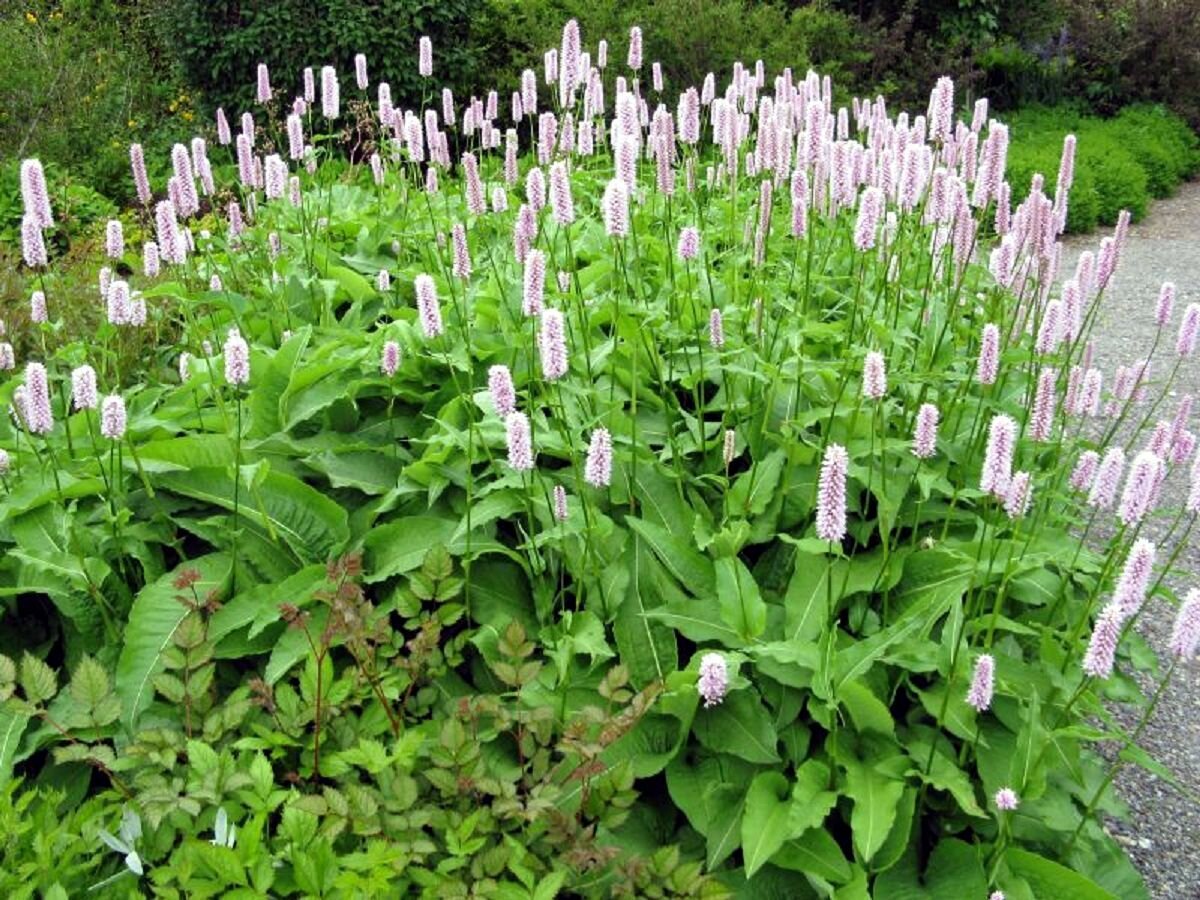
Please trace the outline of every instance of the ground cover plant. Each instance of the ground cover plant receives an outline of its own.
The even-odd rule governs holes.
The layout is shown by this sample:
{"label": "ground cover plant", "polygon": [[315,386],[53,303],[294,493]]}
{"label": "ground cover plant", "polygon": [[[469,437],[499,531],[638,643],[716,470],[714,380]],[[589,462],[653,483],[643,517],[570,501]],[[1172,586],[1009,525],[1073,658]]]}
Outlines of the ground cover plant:
{"label": "ground cover plant", "polygon": [[[1173,285],[1146,303],[1158,337],[1105,374],[1088,339],[1118,266],[1129,215],[1072,272],[1059,270],[1076,141],[1015,209],[1006,172],[1008,129],[979,102],[959,121],[953,82],[939,80],[924,111],[891,111],[882,97],[835,106],[829,80],[746,64],[696,86],[664,86],[640,36],[588,45],[571,22],[541,71],[467,103],[439,89],[436,48],[425,39],[412,49],[429,103],[401,110],[360,58],[354,72],[256,73],[256,109],[220,112],[214,134],[174,148],[167,184],[146,179],[141,147],[130,148],[137,216],[109,224],[93,303],[95,330],[56,280],[50,184],[36,159],[22,164],[23,252],[30,298],[2,339],[0,562],[0,884],[7,896],[69,896],[92,887],[113,896],[839,897],[1146,897],[1140,878],[1099,820],[1122,809],[1107,788],[1120,764],[1155,765],[1120,726],[1102,701],[1154,704],[1200,640],[1200,591],[1181,600],[1170,660],[1156,661],[1131,626],[1174,562],[1200,509],[1189,399],[1166,403],[1178,372],[1195,358],[1200,304],[1175,311]],[[1191,477],[1185,510],[1160,506],[1163,480]],[[1165,515],[1175,524],[1160,547],[1141,537],[1144,522]],[[1143,698],[1129,670],[1154,670],[1157,693]]]}

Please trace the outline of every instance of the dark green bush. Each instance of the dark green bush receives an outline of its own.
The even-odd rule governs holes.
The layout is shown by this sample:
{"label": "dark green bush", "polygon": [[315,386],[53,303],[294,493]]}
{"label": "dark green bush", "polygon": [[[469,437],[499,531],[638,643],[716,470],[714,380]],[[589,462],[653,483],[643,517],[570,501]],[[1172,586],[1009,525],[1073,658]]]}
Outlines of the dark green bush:
{"label": "dark green bush", "polygon": [[1101,224],[1110,225],[1115,223],[1121,210],[1128,209],[1135,221],[1143,217],[1149,204],[1148,176],[1132,152],[1121,142],[1106,133],[1103,128],[1086,129],[1081,138],[1077,169],[1090,169],[1095,179],[1099,202],[1099,220]]}

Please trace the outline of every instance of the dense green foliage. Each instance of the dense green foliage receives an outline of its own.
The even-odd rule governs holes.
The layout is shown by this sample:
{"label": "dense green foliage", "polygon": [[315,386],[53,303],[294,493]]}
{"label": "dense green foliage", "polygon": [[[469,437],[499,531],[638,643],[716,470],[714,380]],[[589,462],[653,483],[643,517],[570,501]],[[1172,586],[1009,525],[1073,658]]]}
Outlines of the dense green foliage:
{"label": "dense green foliage", "polygon": [[1071,107],[1030,107],[1008,117],[1012,135],[1009,167],[1016,200],[1026,195],[1033,173],[1054,173],[1066,133],[1075,134],[1080,148],[1068,217],[1068,231],[1089,232],[1099,224],[1114,225],[1122,208],[1130,210],[1135,220],[1143,217],[1152,198],[1170,196],[1181,181],[1191,177],[1200,166],[1200,140],[1180,118],[1159,107],[1129,106],[1109,120],[1083,115]]}
{"label": "dense green foliage", "polygon": [[[664,33],[646,28],[646,66],[631,84],[664,113],[640,122],[633,95],[617,96],[628,32],[611,32],[607,114],[540,84],[541,127],[595,126],[596,153],[549,142],[512,156],[440,121],[440,79],[415,79],[415,53],[393,77],[438,111],[413,120],[477,155],[432,162],[415,138],[395,142],[343,62],[340,115],[296,118],[311,146],[288,163],[279,156],[293,70],[273,70],[280,97],[254,109],[263,185],[212,142],[213,182],[173,234],[202,151],[181,146],[172,193],[154,160],[155,207],[127,212],[120,249],[70,240],[73,225],[114,213],[50,166],[52,225],[36,226],[35,178],[3,199],[50,244],[45,266],[29,233],[0,352],[0,650],[0,892],[7,896],[273,896],[878,898],[1146,898],[1140,876],[1096,817],[1123,813],[1108,784],[1124,762],[1172,775],[1139,750],[1138,735],[1116,722],[1106,703],[1146,704],[1132,668],[1166,688],[1170,677],[1132,627],[1146,595],[1178,600],[1163,583],[1198,516],[1160,507],[1158,489],[1130,474],[1118,506],[1077,475],[1081,451],[1120,451],[1183,479],[1195,447],[1186,404],[1172,421],[1163,404],[1195,348],[1162,333],[1148,352],[1180,360],[1163,380],[1104,389],[1088,347],[1120,243],[1074,280],[1074,308],[1050,263],[1065,225],[1117,217],[1195,168],[1195,137],[1161,109],[1135,108],[1110,121],[1032,110],[1013,121],[1008,178],[1020,200],[1034,165],[1052,188],[1064,129],[1079,134],[1079,166],[1065,221],[1041,193],[1028,196],[993,257],[994,187],[964,149],[1000,129],[954,129],[952,94],[940,134],[894,106],[839,120],[817,77],[740,82],[697,113],[696,141],[664,118],[682,84],[657,92],[645,71]],[[1174,517],[1137,593],[1127,571],[1147,517]],[[742,24],[727,4],[714,14],[742,39],[817,19],[770,9]],[[1112,620],[1117,575],[1122,593],[1108,663],[1087,636]],[[435,74],[451,59],[475,66],[466,43],[435,43]],[[985,15],[956,18],[963,35],[995,27]],[[168,257],[155,272],[142,255],[149,239]],[[979,700],[982,660],[994,661],[994,681]],[[1122,523],[1102,542],[1094,537],[1119,508]],[[1118,745],[1111,764],[1092,749],[1100,741]],[[932,406],[936,433],[918,438]]]}

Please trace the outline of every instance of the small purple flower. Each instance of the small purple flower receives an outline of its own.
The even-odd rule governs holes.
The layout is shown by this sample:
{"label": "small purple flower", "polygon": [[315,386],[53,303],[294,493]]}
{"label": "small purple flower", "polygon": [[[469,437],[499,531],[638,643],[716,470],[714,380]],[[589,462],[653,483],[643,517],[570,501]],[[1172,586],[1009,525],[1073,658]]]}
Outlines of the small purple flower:
{"label": "small purple flower", "polygon": [[1027,513],[1032,499],[1032,481],[1031,474],[1026,471],[1018,471],[1011,476],[1004,498],[1004,508],[1008,516],[1013,520],[1021,518]]}
{"label": "small purple flower", "polygon": [[1057,369],[1044,367],[1039,374],[1033,409],[1030,418],[1030,438],[1035,441],[1042,442],[1049,440],[1053,431],[1056,396]]}
{"label": "small purple flower", "polygon": [[887,391],[886,363],[882,353],[878,351],[869,351],[864,360],[862,390],[864,398],[872,400],[878,400],[883,398]]}
{"label": "small purple flower", "polygon": [[1181,356],[1190,356],[1194,354],[1197,346],[1197,338],[1200,333],[1200,303],[1191,303],[1186,308],[1179,329],[1176,348],[1176,352]]}
{"label": "small purple flower", "polygon": [[426,274],[419,274],[414,280],[414,285],[417,307],[425,338],[431,340],[442,334],[443,328],[440,306],[435,285],[432,278]]}
{"label": "small purple flower", "polygon": [[690,260],[694,259],[698,256],[700,237],[698,229],[693,226],[685,226],[680,231],[678,242],[678,255],[681,260]]}
{"label": "small purple flower", "polygon": [[624,181],[619,178],[614,178],[607,184],[603,197],[602,205],[606,232],[610,237],[626,237],[629,232],[629,193],[628,188]]}
{"label": "small purple flower", "polygon": [[612,446],[610,433],[606,428],[600,427],[593,431],[585,463],[584,478],[588,483],[598,488],[607,486],[611,483],[612,463]]}
{"label": "small purple flower", "polygon": [[23,217],[21,230],[23,259],[29,268],[39,268],[48,265],[48,256],[41,228],[33,215],[27,214]]}
{"label": "small purple flower", "polygon": [[994,796],[994,801],[998,810],[1007,812],[1016,810],[1019,804],[1019,799],[1015,791],[1007,786],[998,790]]}
{"label": "small purple flower", "polygon": [[555,309],[545,309],[542,313],[542,326],[539,335],[539,349],[544,377],[551,382],[564,376],[568,370],[568,362],[563,312]]}
{"label": "small purple flower", "polygon": [[505,422],[509,465],[515,470],[521,472],[532,470],[534,464],[534,456],[531,443],[531,434],[529,420],[523,412],[514,411],[507,414]]}
{"label": "small purple flower", "polygon": [[124,253],[124,240],[122,224],[119,220],[109,220],[106,226],[106,255],[112,259],[120,259]]}
{"label": "small purple flower", "polygon": [[37,290],[32,293],[30,300],[30,321],[37,324],[47,323],[48,319],[48,315],[45,295],[43,291]]}
{"label": "small purple flower", "polygon": [[1111,508],[1115,500],[1125,464],[1125,453],[1120,447],[1113,447],[1106,452],[1099,465],[1087,499],[1088,505],[1094,508],[1104,510]]}
{"label": "small purple flower", "polygon": [[1089,644],[1081,664],[1086,676],[1105,679],[1111,675],[1124,621],[1124,616],[1120,606],[1115,603],[1108,603],[1097,617]]}
{"label": "small purple flower", "polygon": [[248,383],[250,375],[249,347],[236,328],[229,331],[223,350],[224,354],[225,375],[226,381],[231,385],[238,386]]}
{"label": "small purple flower", "polygon": [[453,263],[452,272],[454,276],[465,281],[469,280],[472,270],[472,265],[468,247],[465,226],[461,223],[455,223],[452,227],[451,232],[453,252]]}
{"label": "small purple flower", "polygon": [[830,444],[826,449],[821,468],[818,491],[816,519],[816,533],[821,539],[833,542],[842,540],[846,533],[846,484],[849,461],[848,453],[844,447],[838,444]]}
{"label": "small purple flower", "polygon": [[540,315],[543,309],[544,290],[546,266],[545,256],[541,250],[532,247],[527,253],[524,260],[522,312],[526,317]]}
{"label": "small purple flower", "polygon": [[1069,485],[1072,490],[1081,492],[1089,490],[1095,478],[1100,460],[1099,454],[1092,450],[1087,450],[1081,453],[1069,480]]}
{"label": "small purple flower", "polygon": [[1163,470],[1164,465],[1160,457],[1150,451],[1143,450],[1136,455],[1130,467],[1118,510],[1118,517],[1127,527],[1140,523],[1153,505],[1157,485]]}
{"label": "small purple flower", "polygon": [[1001,414],[993,417],[989,426],[989,431],[981,477],[980,489],[1002,499],[1007,495],[1010,478],[1017,431],[1016,422],[1009,416]]}
{"label": "small purple flower", "polygon": [[95,409],[98,403],[97,381],[94,369],[89,365],[84,364],[78,367],[72,371],[72,389],[73,405],[76,410]]}
{"label": "small purple flower", "polygon": [[27,159],[22,162],[20,169],[20,182],[25,214],[32,217],[40,229],[48,229],[55,226],[49,199],[43,167],[38,159]]}
{"label": "small purple flower", "polygon": [[718,705],[722,702],[728,690],[728,675],[726,661],[720,653],[711,652],[705,654],[701,659],[698,673],[697,690],[700,696],[704,701],[704,707],[709,708]]}
{"label": "small purple flower", "polygon": [[1165,326],[1168,322],[1172,313],[1176,296],[1176,287],[1173,282],[1167,281],[1161,285],[1160,292],[1155,309],[1155,321],[1160,328]]}
{"label": "small purple flower", "polygon": [[931,403],[924,403],[919,409],[915,422],[912,451],[913,455],[920,459],[932,458],[936,454],[937,442],[937,436],[940,414],[937,406]]}
{"label": "small purple flower", "polygon": [[977,377],[979,382],[984,385],[994,384],[998,376],[999,360],[999,329],[995,324],[989,323],[983,327],[977,367]]}
{"label": "small purple flower", "polygon": [[988,654],[981,654],[976,661],[970,687],[965,701],[978,712],[983,712],[990,708],[994,690],[994,658]]}
{"label": "small purple flower", "polygon": [[1118,606],[1125,618],[1132,616],[1139,610],[1144,602],[1152,574],[1156,551],[1155,544],[1144,538],[1139,538],[1130,550],[1115,588],[1112,603]]}
{"label": "small purple flower", "polygon": [[710,313],[709,326],[709,341],[711,346],[715,349],[721,349],[724,345],[725,341],[725,337],[722,314],[719,308],[713,307]]}
{"label": "small purple flower", "polygon": [[34,434],[45,435],[52,430],[54,422],[50,399],[47,371],[42,363],[32,361],[26,365],[25,386],[26,391],[24,409],[27,429]]}
{"label": "small purple flower", "polygon": [[1200,640],[1200,589],[1193,588],[1189,591],[1179,609],[1168,644],[1169,651],[1180,660],[1189,660],[1195,656]]}
{"label": "small purple flower", "polygon": [[380,365],[382,374],[389,378],[393,377],[398,370],[401,360],[401,352],[399,344],[394,340],[388,340],[384,344],[381,356],[381,361]]}
{"label": "small purple flower", "polygon": [[102,402],[100,420],[100,432],[103,437],[113,440],[120,440],[125,434],[127,420],[125,403],[122,397],[117,394],[105,396]]}

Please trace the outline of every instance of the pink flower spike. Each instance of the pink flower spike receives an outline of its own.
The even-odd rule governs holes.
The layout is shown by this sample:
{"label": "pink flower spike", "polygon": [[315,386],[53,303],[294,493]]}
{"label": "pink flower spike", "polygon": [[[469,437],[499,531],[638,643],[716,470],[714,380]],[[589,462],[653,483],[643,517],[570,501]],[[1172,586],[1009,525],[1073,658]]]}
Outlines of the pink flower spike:
{"label": "pink flower spike", "polygon": [[27,429],[34,434],[45,435],[53,429],[54,422],[50,399],[47,371],[44,365],[38,362],[31,362],[26,365],[24,386],[26,390],[24,409]]}
{"label": "pink flower spike", "polygon": [[414,287],[417,307],[425,338],[431,340],[442,334],[443,328],[440,306],[435,285],[432,278],[426,274],[419,274],[414,280]]}
{"label": "pink flower spike", "polygon": [[1159,475],[1164,466],[1162,459],[1152,452],[1143,450],[1138,453],[1131,464],[1118,510],[1118,518],[1127,526],[1131,527],[1141,522],[1152,506]]}
{"label": "pink flower spike", "polygon": [[226,381],[231,385],[238,386],[248,383],[250,376],[249,348],[246,342],[237,329],[230,329],[223,349]]}
{"label": "pink flower spike", "polygon": [[606,233],[613,237],[626,237],[629,232],[629,195],[628,188],[624,181],[619,178],[614,178],[607,184],[603,197],[603,209]]}
{"label": "pink flower spike", "polygon": [[381,363],[380,365],[382,374],[390,378],[395,375],[400,365],[401,359],[401,352],[399,344],[394,340],[387,340],[384,345],[381,356]]}
{"label": "pink flower spike", "polygon": [[561,485],[555,485],[553,492],[553,510],[555,519],[560,522],[565,521],[568,517],[568,503],[566,489]]}
{"label": "pink flower spike", "polygon": [[1115,588],[1112,603],[1119,607],[1124,618],[1128,618],[1134,615],[1144,603],[1152,574],[1156,553],[1155,544],[1144,538],[1139,538],[1130,550]]}
{"label": "pink flower spike", "polygon": [[736,447],[736,433],[734,429],[725,429],[723,440],[722,456],[723,462],[726,469],[731,465],[735,457]]}
{"label": "pink flower spike", "polygon": [[1177,614],[1168,644],[1169,651],[1180,660],[1189,660],[1196,655],[1197,648],[1200,644],[1200,589],[1193,588],[1187,594]]}
{"label": "pink flower spike", "polygon": [[1124,617],[1120,606],[1114,603],[1108,603],[1096,619],[1091,638],[1081,664],[1082,670],[1087,676],[1106,680],[1112,673],[1124,621]]}
{"label": "pink flower spike", "polygon": [[999,330],[997,325],[990,323],[984,325],[982,332],[977,367],[977,377],[980,384],[991,385],[995,383],[998,375],[999,359]]}
{"label": "pink flower spike", "polygon": [[119,440],[124,436],[127,422],[125,402],[119,394],[114,394],[105,397],[101,405],[100,424],[100,432],[103,437],[113,440]]}
{"label": "pink flower spike", "polygon": [[1032,440],[1040,442],[1049,441],[1053,431],[1055,408],[1057,396],[1056,389],[1057,370],[1047,367],[1040,371],[1032,412],[1030,418],[1030,436]]}
{"label": "pink flower spike", "polygon": [[1200,303],[1191,303],[1186,308],[1179,329],[1176,347],[1176,352],[1181,356],[1191,356],[1196,352],[1197,338],[1200,333]]}
{"label": "pink flower spike", "polygon": [[936,454],[937,440],[937,433],[940,416],[937,406],[931,403],[925,403],[919,408],[915,423],[912,452],[919,459],[930,459]]}
{"label": "pink flower spike", "polygon": [[48,229],[54,226],[54,222],[43,167],[38,159],[26,159],[20,165],[20,182],[25,214],[33,217],[40,229]]}
{"label": "pink flower spike", "polygon": [[509,465],[516,471],[522,472],[531,470],[534,465],[534,456],[531,444],[531,436],[529,420],[523,412],[513,411],[506,416],[506,435]]}
{"label": "pink flower spike", "polygon": [[719,653],[712,652],[704,655],[701,659],[698,671],[697,691],[704,702],[705,709],[721,704],[728,690],[728,678],[727,665],[723,656]]}
{"label": "pink flower spike", "polygon": [[125,248],[122,224],[119,220],[114,219],[107,222],[106,229],[106,255],[112,259],[119,259],[123,256]]}
{"label": "pink flower spike", "polygon": [[971,706],[978,712],[985,712],[990,706],[992,701],[994,689],[994,658],[988,654],[981,654],[976,660],[971,683],[966,699],[967,704]]}
{"label": "pink flower spike", "polygon": [[597,488],[608,486],[611,482],[612,462],[612,447],[610,434],[607,429],[601,427],[593,431],[586,459],[584,474],[585,481]]}
{"label": "pink flower spike", "polygon": [[826,449],[822,463],[818,490],[816,520],[816,533],[821,539],[833,542],[840,542],[846,535],[846,485],[849,461],[848,453],[844,447],[838,444],[830,444]]}
{"label": "pink flower spike", "polygon": [[452,275],[465,281],[469,281],[472,270],[472,265],[468,247],[465,226],[461,223],[455,223],[452,227],[451,232],[453,255]]}
{"label": "pink flower spike", "polygon": [[98,400],[96,373],[91,366],[86,364],[78,367],[72,371],[72,395],[74,407],[77,411],[96,408]]}
{"label": "pink flower spike", "polygon": [[1087,499],[1088,506],[1103,510],[1111,508],[1116,496],[1125,464],[1125,455],[1121,447],[1114,447],[1107,451],[1099,465]]}
{"label": "pink flower spike", "polygon": [[1017,423],[1009,416],[1001,414],[993,417],[990,423],[984,461],[981,474],[980,489],[1001,499],[1007,496],[1017,433]]}
{"label": "pink flower spike", "polygon": [[1099,454],[1092,450],[1085,450],[1080,456],[1069,480],[1069,486],[1073,491],[1083,492],[1089,490],[1095,478],[1100,459]]}
{"label": "pink flower spike", "polygon": [[700,239],[698,230],[692,226],[685,226],[680,231],[678,242],[678,255],[681,260],[690,260],[694,259],[698,256]]}
{"label": "pink flower spike", "polygon": [[48,315],[45,295],[43,291],[37,290],[32,293],[30,301],[30,321],[37,324],[47,323],[48,319]]}
{"label": "pink flower spike", "polygon": [[1027,513],[1032,501],[1032,487],[1031,474],[1026,471],[1020,471],[1012,474],[1004,499],[1004,509],[1011,520],[1021,519]]}
{"label": "pink flower spike", "polygon": [[1165,281],[1161,287],[1155,310],[1155,321],[1160,328],[1165,326],[1168,322],[1172,313],[1176,296],[1176,287],[1173,282]]}
{"label": "pink flower spike", "polygon": [[542,313],[542,326],[539,335],[539,349],[541,357],[543,374],[547,380],[554,381],[564,376],[568,370],[568,363],[565,334],[564,318],[561,311],[554,309],[545,309]]}
{"label": "pink flower spike", "polygon": [[433,71],[433,55],[431,39],[427,36],[423,36],[419,38],[418,53],[418,71],[420,76],[425,78],[432,77]]}
{"label": "pink flower spike", "polygon": [[543,309],[546,265],[545,256],[540,249],[532,248],[526,253],[524,265],[522,311],[524,315],[528,317],[540,315]]}
{"label": "pink flower spike", "polygon": [[502,419],[516,410],[516,397],[510,369],[502,364],[490,366],[488,379],[490,399],[496,412]]}
{"label": "pink flower spike", "polygon": [[709,341],[711,346],[715,349],[721,349],[725,343],[725,335],[723,325],[723,317],[719,308],[713,307],[710,312],[709,327]]}
{"label": "pink flower spike", "polygon": [[883,399],[887,391],[886,363],[882,353],[878,351],[869,351],[864,360],[862,388],[862,394],[866,399],[875,400]]}

